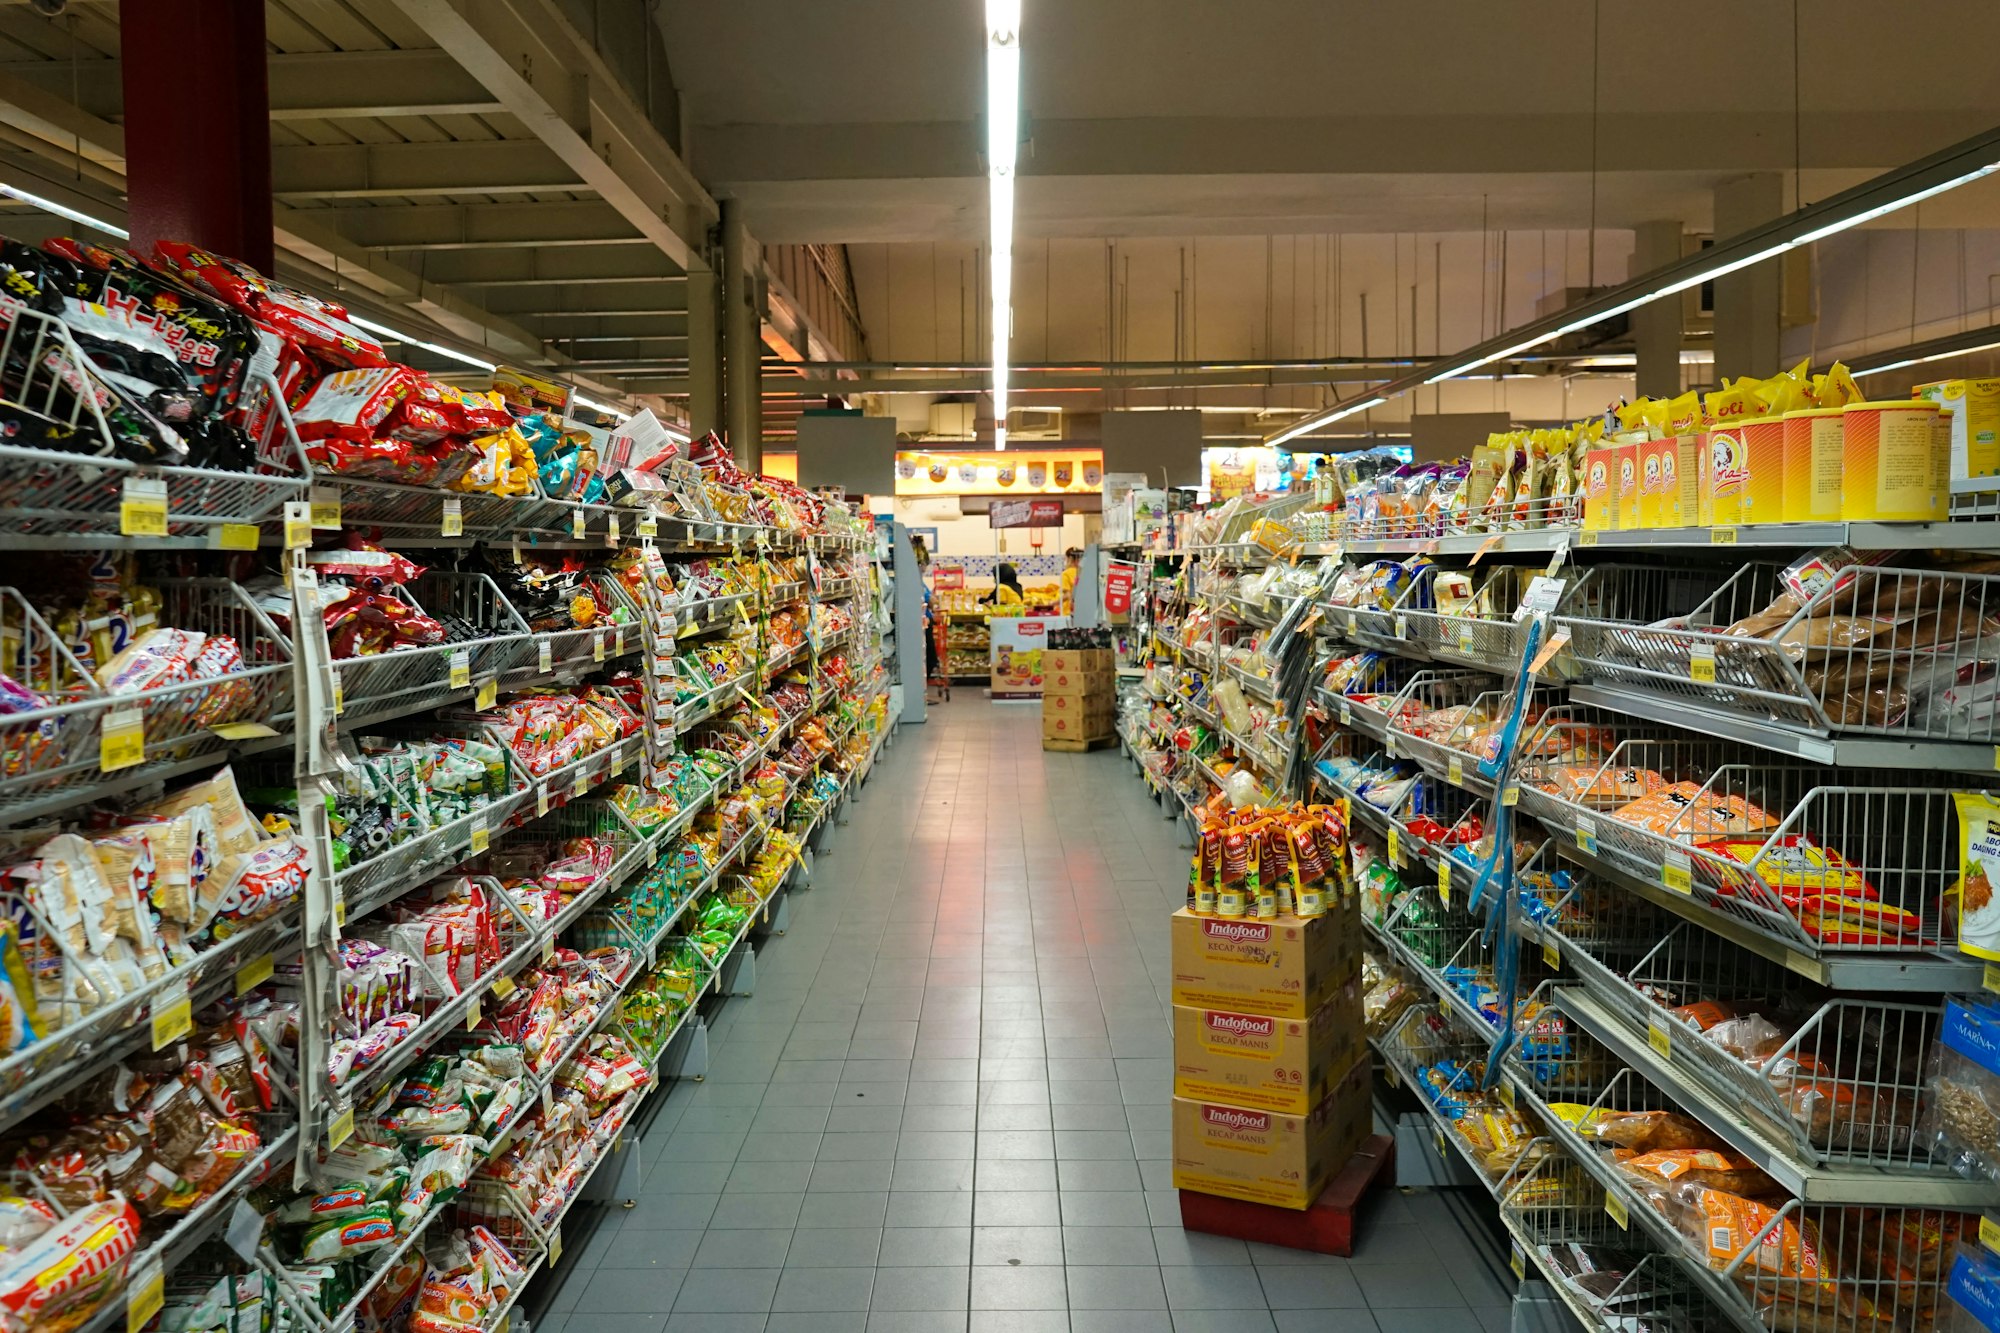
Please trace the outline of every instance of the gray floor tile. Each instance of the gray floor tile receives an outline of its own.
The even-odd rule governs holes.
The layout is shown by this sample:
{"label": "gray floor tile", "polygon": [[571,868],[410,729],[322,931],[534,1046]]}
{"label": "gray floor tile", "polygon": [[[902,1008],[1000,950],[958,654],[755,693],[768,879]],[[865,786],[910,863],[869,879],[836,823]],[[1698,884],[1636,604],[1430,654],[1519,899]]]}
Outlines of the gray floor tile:
{"label": "gray floor tile", "polygon": [[819,1312],[805,1313],[773,1312],[764,1326],[766,1333],[865,1333],[869,1317],[866,1312],[847,1312],[835,1313]]}
{"label": "gray floor tile", "polygon": [[900,1191],[891,1189],[884,1225],[892,1227],[915,1227],[972,1226],[975,1196],[969,1191]]}
{"label": "gray floor tile", "polygon": [[1366,1264],[1350,1263],[1349,1272],[1357,1282],[1369,1308],[1378,1311],[1398,1309],[1437,1307],[1441,1302],[1457,1296],[1456,1288],[1447,1288],[1439,1280],[1437,1263],[1385,1264]]}
{"label": "gray floor tile", "polygon": [[1150,1265],[1091,1267],[1072,1265],[1067,1269],[1071,1308],[1079,1309],[1147,1310],[1167,1308],[1161,1269]]}
{"label": "gray floor tile", "polygon": [[898,1154],[899,1135],[896,1131],[885,1131],[828,1133],[819,1141],[817,1159],[821,1161],[850,1161],[893,1160]]}
{"label": "gray floor tile", "polygon": [[676,1290],[684,1284],[684,1271],[679,1269],[601,1268],[592,1273],[573,1275],[570,1280],[582,1285],[573,1314],[594,1325],[596,1316],[610,1314],[639,1314],[668,1311],[673,1306]]}
{"label": "gray floor tile", "polygon": [[1246,1265],[1253,1262],[1246,1244],[1240,1240],[1187,1231],[1176,1225],[1153,1226],[1154,1245],[1162,1266],[1224,1265]]}
{"label": "gray floor tile", "polygon": [[777,1268],[710,1268],[696,1267],[690,1271],[673,1303],[675,1313],[765,1313],[769,1310],[781,1271]]}
{"label": "gray floor tile", "polygon": [[797,1221],[798,1227],[854,1226],[881,1227],[886,1219],[889,1195],[886,1191],[809,1192],[805,1197]]}
{"label": "gray floor tile", "polygon": [[890,1187],[896,1163],[889,1160],[866,1160],[830,1161],[823,1160],[812,1165],[808,1193],[872,1191],[886,1192]]}
{"label": "gray floor tile", "polygon": [[1367,1305],[1354,1276],[1344,1267],[1295,1265],[1276,1267],[1258,1267],[1266,1304],[1271,1309],[1348,1309]]}
{"label": "gray floor tile", "polygon": [[1056,1227],[1014,1226],[975,1226],[973,1230],[973,1264],[977,1265],[1058,1265],[1065,1262],[1061,1229]]}
{"label": "gray floor tile", "polygon": [[871,1309],[865,1333],[967,1333],[967,1316],[966,1311],[934,1312],[885,1311],[878,1309]]}
{"label": "gray floor tile", "polygon": [[774,1312],[829,1313],[855,1311],[865,1312],[869,1307],[875,1275],[873,1268],[836,1269],[819,1267],[786,1269],[780,1280],[770,1308]]}
{"label": "gray floor tile", "polygon": [[1460,1306],[1440,1307],[1413,1307],[1375,1308],[1372,1312],[1380,1333],[1484,1333],[1480,1321],[1472,1310]]}
{"label": "gray floor tile", "polygon": [[970,1316],[969,1333],[1071,1333],[1070,1315],[1064,1310],[974,1310]]}
{"label": "gray floor tile", "polygon": [[[1271,1313],[1257,1309],[1236,1310],[1176,1310],[1173,1317],[1175,1333],[1274,1333],[1278,1327]],[[1353,1311],[1331,1315],[1325,1312],[1313,1312],[1319,1323],[1309,1326],[1323,1333],[1373,1333],[1366,1311]]]}
{"label": "gray floor tile", "polygon": [[766,1133],[752,1135],[746,1139],[737,1155],[737,1162],[813,1161],[820,1151],[822,1136],[816,1133]]}
{"label": "gray floor tile", "polygon": [[[768,1328],[767,1317],[761,1313],[697,1313],[676,1313],[665,1320],[664,1333],[760,1333]],[[593,1321],[588,1333],[596,1333],[599,1326]],[[538,1326],[536,1333],[542,1333]]]}
{"label": "gray floor tile", "polygon": [[1059,1195],[1054,1191],[981,1191],[975,1196],[973,1214],[976,1224],[982,1226],[1062,1226],[1062,1211]]}
{"label": "gray floor tile", "polygon": [[804,1193],[738,1193],[724,1196],[718,1201],[709,1226],[720,1229],[769,1229],[788,1228],[796,1226]]}
{"label": "gray floor tile", "polygon": [[613,1237],[598,1264],[598,1268],[684,1268],[690,1266],[705,1233],[694,1230],[657,1230],[621,1228]]}
{"label": "gray floor tile", "polygon": [[1070,1315],[1071,1333],[1175,1333],[1175,1324],[1169,1312],[1152,1310],[1126,1311],[1071,1310]]}
{"label": "gray floor tile", "polygon": [[1063,1226],[1144,1226],[1150,1224],[1146,1196],[1138,1191],[1093,1192],[1064,1190],[1061,1196]]}
{"label": "gray floor tile", "polygon": [[1087,1227],[1069,1226],[1062,1229],[1064,1261],[1072,1265],[1101,1266],[1158,1265],[1158,1261],[1152,1230],[1146,1227]]}
{"label": "gray floor tile", "polygon": [[1226,1310],[1267,1308],[1256,1268],[1237,1266],[1192,1266],[1163,1268],[1162,1273],[1168,1305],[1175,1310]]}
{"label": "gray floor tile", "polygon": [[694,1262],[695,1266],[706,1268],[780,1268],[784,1266],[792,1235],[791,1229],[711,1229],[705,1236]]}
{"label": "gray floor tile", "polygon": [[969,1309],[969,1266],[894,1267],[877,1265],[871,1310],[906,1311],[964,1311]]}
{"label": "gray floor tile", "polygon": [[785,1263],[788,1269],[823,1267],[843,1268],[856,1267],[873,1268],[877,1262],[884,1232],[879,1227],[857,1226],[801,1227],[793,1232]]}
{"label": "gray floor tile", "polygon": [[972,1226],[945,1225],[917,1227],[890,1227],[883,1230],[878,1265],[894,1267],[964,1267],[971,1262]]}
{"label": "gray floor tile", "polygon": [[667,1317],[664,1312],[649,1313],[619,1313],[587,1316],[587,1327],[594,1332],[601,1330],[605,1333],[660,1333],[666,1327]]}
{"label": "gray floor tile", "polygon": [[971,1307],[976,1310],[1050,1310],[1067,1309],[1068,1303],[1065,1270],[1060,1264],[1038,1266],[1024,1265],[974,1266],[971,1270]]}

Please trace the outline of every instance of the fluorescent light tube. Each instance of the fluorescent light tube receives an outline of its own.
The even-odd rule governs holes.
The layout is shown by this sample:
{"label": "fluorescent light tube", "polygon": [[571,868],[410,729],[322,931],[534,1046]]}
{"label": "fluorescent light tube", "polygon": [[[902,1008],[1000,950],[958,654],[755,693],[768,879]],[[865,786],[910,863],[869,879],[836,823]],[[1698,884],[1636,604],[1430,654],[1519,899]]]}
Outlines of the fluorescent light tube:
{"label": "fluorescent light tube", "polygon": [[0,183],[0,192],[58,216],[96,229],[121,239],[129,239],[130,233],[126,230],[108,222],[10,184]]}
{"label": "fluorescent light tube", "polygon": [[1305,435],[1314,430],[1384,403],[1388,400],[1381,396],[1374,396],[1363,400],[1343,405],[1328,413],[1309,418],[1266,440],[1266,444],[1274,446]]}
{"label": "fluorescent light tube", "polygon": [[996,449],[1005,450],[1009,392],[1009,348],[1012,319],[1011,295],[1014,198],[1014,174],[1018,159],[1021,61],[1020,32],[1023,0],[986,0],[987,41],[986,56],[988,133],[992,391]]}

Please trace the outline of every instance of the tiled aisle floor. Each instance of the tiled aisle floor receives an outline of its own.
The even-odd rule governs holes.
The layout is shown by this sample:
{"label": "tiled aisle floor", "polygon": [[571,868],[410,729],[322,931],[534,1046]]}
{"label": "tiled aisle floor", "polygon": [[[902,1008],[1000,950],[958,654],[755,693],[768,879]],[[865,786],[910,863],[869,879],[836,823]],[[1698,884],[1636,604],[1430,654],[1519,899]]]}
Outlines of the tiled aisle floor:
{"label": "tiled aisle floor", "polygon": [[1492,1254],[1467,1238],[1448,1192],[1388,1193],[1351,1262],[1182,1232],[1170,1180],[1166,917],[1185,890],[1186,854],[1120,753],[1044,754],[1036,708],[964,696],[902,732],[819,860],[817,887],[794,895],[788,934],[760,952],[755,997],[728,1001],[711,1031],[714,1058],[705,1083],[675,1086],[646,1138],[644,1195],[571,1253],[575,1267],[536,1333],[1046,1333],[1180,1333],[1329,1330],[1350,1333],[1504,1333],[1508,1312]]}

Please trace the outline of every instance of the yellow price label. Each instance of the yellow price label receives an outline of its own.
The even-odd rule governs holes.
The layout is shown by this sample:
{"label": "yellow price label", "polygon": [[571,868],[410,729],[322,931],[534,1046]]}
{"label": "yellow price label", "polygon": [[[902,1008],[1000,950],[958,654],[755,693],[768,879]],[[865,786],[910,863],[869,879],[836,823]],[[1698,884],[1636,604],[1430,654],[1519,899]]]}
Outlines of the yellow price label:
{"label": "yellow price label", "polygon": [[1578,544],[1585,548],[1596,547],[1599,543],[1599,535],[1597,531],[1586,530],[1578,534]]}
{"label": "yellow price label", "polygon": [[1712,684],[1716,679],[1716,663],[1714,650],[1711,646],[1701,645],[1691,650],[1689,664],[1689,678],[1697,683]]}
{"label": "yellow price label", "polygon": [[1605,1210],[1607,1214],[1621,1230],[1629,1229],[1630,1221],[1629,1212],[1624,1201],[1617,1194],[1607,1193],[1605,1197]]}
{"label": "yellow price label", "polygon": [[312,539],[311,508],[307,502],[286,502],[284,506],[282,525],[284,547],[288,550],[299,549],[310,545]]}
{"label": "yellow price label", "polygon": [[1519,805],[1521,789],[1517,783],[1509,783],[1503,790],[1501,794],[1502,804],[1507,807],[1515,807]]}
{"label": "yellow price label", "polygon": [[474,817],[470,832],[470,846],[472,854],[476,855],[484,853],[490,845],[490,835],[485,816],[483,813]]}
{"label": "yellow price label", "polygon": [[168,508],[166,482],[162,479],[150,479],[133,477],[123,483],[120,508],[120,533],[126,536],[163,537],[168,534]]}
{"label": "yellow price label", "polygon": [[1648,1043],[1652,1050],[1664,1061],[1671,1061],[1672,1055],[1671,1033],[1656,1021],[1649,1021],[1648,1030]]}
{"label": "yellow price label", "polygon": [[192,1031],[191,1002],[186,978],[180,978],[165,985],[154,995],[151,1005],[151,1034],[152,1050],[157,1051],[188,1035]]}
{"label": "yellow price label", "polygon": [[1503,537],[1499,534],[1494,534],[1486,537],[1472,555],[1469,564],[1474,565],[1499,546]]}
{"label": "yellow price label", "polygon": [[1561,965],[1560,947],[1555,940],[1544,940],[1541,947],[1541,951],[1545,964],[1552,969],[1559,969]]}
{"label": "yellow price label", "polygon": [[579,507],[572,510],[571,529],[573,539],[582,540],[586,534],[587,519],[585,511]]}
{"label": "yellow price label", "polygon": [[331,701],[333,713],[337,716],[344,712],[344,699],[342,683],[339,674],[335,672],[332,679]]}
{"label": "yellow price label", "polygon": [[1979,1225],[1979,1240],[1989,1250],[2000,1252],[2000,1222],[1996,1222],[1992,1217],[1982,1215]]}
{"label": "yellow price label", "polygon": [[544,640],[538,644],[538,673],[547,674],[553,670],[553,648],[551,642]]}
{"label": "yellow price label", "polygon": [[1451,863],[1447,860],[1441,860],[1438,867],[1437,889],[1441,904],[1446,907],[1450,907],[1451,873]]}
{"label": "yellow price label", "polygon": [[1463,761],[1455,756],[1449,759],[1447,767],[1447,780],[1450,785],[1463,787],[1465,775]]}
{"label": "yellow price label", "polygon": [[160,1258],[152,1258],[137,1266],[131,1273],[126,1290],[126,1333],[139,1333],[164,1307],[164,1270]]}
{"label": "yellow price label", "polygon": [[1447,1154],[1445,1144],[1444,1131],[1440,1128],[1434,1128],[1434,1146],[1441,1159],[1446,1158]]}
{"label": "yellow price label", "polygon": [[223,523],[212,531],[212,544],[215,549],[240,551],[258,549],[260,534],[257,525],[242,523]]}
{"label": "yellow price label", "polygon": [[546,964],[553,961],[557,949],[553,938],[543,940],[541,948],[541,961]]}
{"label": "yellow price label", "polygon": [[1399,830],[1392,828],[1387,831],[1386,841],[1388,858],[1392,866],[1400,867],[1402,863],[1401,843]]}
{"label": "yellow price label", "polygon": [[447,497],[442,502],[440,533],[444,537],[455,537],[463,535],[464,528],[462,500],[457,497]]}
{"label": "yellow price label", "polygon": [[448,684],[455,689],[468,687],[471,682],[468,650],[456,650],[451,653],[448,660]]}
{"label": "yellow price label", "polygon": [[585,773],[580,770],[574,776],[572,787],[572,798],[581,798],[586,794],[590,785]]}
{"label": "yellow price label", "polygon": [[1710,532],[1710,544],[1720,546],[1738,544],[1738,528],[1731,526],[1712,528]]}
{"label": "yellow price label", "polygon": [[235,994],[241,996],[270,978],[274,972],[274,959],[272,954],[265,953],[238,966],[235,973]]}
{"label": "yellow price label", "polygon": [[309,503],[311,526],[315,529],[339,529],[342,525],[342,498],[338,487],[316,485],[311,488]]}
{"label": "yellow price label", "polygon": [[337,1149],[353,1135],[355,1118],[353,1108],[349,1106],[331,1121],[328,1127],[328,1141],[330,1149]]}
{"label": "yellow price label", "polygon": [[1691,863],[1684,853],[1670,853],[1662,866],[1662,884],[1668,889],[1678,893],[1692,895]]}
{"label": "yellow price label", "polygon": [[497,678],[486,678],[478,685],[475,695],[475,707],[482,712],[493,707],[497,698]]}
{"label": "yellow price label", "polygon": [[538,817],[547,814],[550,807],[550,790],[547,782],[537,783],[536,792],[536,813]]}
{"label": "yellow price label", "polygon": [[1392,1088],[1398,1088],[1401,1084],[1400,1073],[1393,1064],[1384,1063],[1384,1075],[1386,1083]]}
{"label": "yellow price label", "polygon": [[475,999],[466,1011],[464,1026],[467,1031],[475,1030],[482,1020],[482,1009],[480,1001]]}
{"label": "yellow price label", "polygon": [[558,1226],[551,1231],[550,1236],[548,1254],[548,1263],[550,1267],[554,1267],[560,1259],[563,1250],[561,1228]]}
{"label": "yellow price label", "polygon": [[1573,832],[1577,847],[1588,855],[1595,855],[1597,850],[1597,837],[1594,825],[1587,821],[1580,821]]}
{"label": "yellow price label", "polygon": [[494,982],[491,988],[493,995],[500,1000],[504,1001],[513,995],[518,987],[511,977],[502,974]]}
{"label": "yellow price label", "polygon": [[625,628],[621,625],[614,629],[613,645],[612,649],[613,655],[623,655],[626,650]]}
{"label": "yellow price label", "polygon": [[607,517],[607,528],[605,536],[606,546],[614,546],[618,544],[621,538],[620,522],[616,513]]}
{"label": "yellow price label", "polygon": [[598,663],[606,661],[606,641],[603,632],[599,631],[592,634],[592,648],[593,660]]}
{"label": "yellow price label", "polygon": [[344,927],[347,922],[347,907],[343,897],[336,897],[333,908],[333,915],[337,927]]}
{"label": "yellow price label", "polygon": [[657,518],[650,513],[639,517],[636,526],[637,534],[643,538],[651,538],[657,535],[658,527]]}
{"label": "yellow price label", "polygon": [[1510,1247],[1510,1270],[1518,1280],[1525,1281],[1525,1257],[1518,1243],[1513,1243]]}
{"label": "yellow price label", "polygon": [[217,724],[208,728],[213,734],[225,740],[240,741],[270,737],[278,735],[275,729],[266,724],[253,722],[233,722]]}
{"label": "yellow price label", "polygon": [[100,730],[100,769],[105,772],[113,772],[141,764],[145,759],[144,712],[139,707],[112,710],[104,715]]}
{"label": "yellow price label", "polygon": [[1511,1112],[1515,1110],[1517,1094],[1512,1082],[1502,1081],[1499,1085],[1499,1096],[1505,1108]]}

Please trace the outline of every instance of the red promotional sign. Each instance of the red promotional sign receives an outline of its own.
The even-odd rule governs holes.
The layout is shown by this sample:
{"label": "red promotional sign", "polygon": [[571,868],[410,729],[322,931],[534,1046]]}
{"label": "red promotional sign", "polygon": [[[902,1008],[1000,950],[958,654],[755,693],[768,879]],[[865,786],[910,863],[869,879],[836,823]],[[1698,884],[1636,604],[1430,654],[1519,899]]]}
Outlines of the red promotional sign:
{"label": "red promotional sign", "polygon": [[991,501],[989,507],[989,525],[995,529],[1023,527],[1036,528],[1059,527],[1063,521],[1064,507],[1060,499],[1036,499],[1030,500]]}
{"label": "red promotional sign", "polygon": [[934,589],[941,590],[963,589],[966,585],[965,571],[963,565],[938,565],[933,568],[932,573]]}
{"label": "red promotional sign", "polygon": [[1126,614],[1130,611],[1136,568],[1130,564],[1114,563],[1107,569],[1104,596],[1104,610],[1110,614]]}

